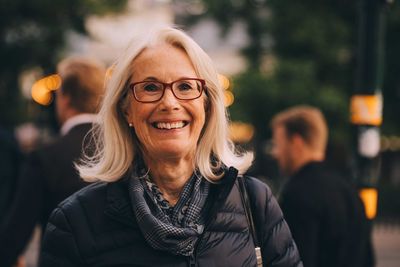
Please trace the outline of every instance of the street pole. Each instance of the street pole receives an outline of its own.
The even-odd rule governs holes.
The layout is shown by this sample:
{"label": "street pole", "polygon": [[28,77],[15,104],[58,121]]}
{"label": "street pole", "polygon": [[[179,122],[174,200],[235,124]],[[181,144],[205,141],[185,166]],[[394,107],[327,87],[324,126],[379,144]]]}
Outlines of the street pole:
{"label": "street pole", "polygon": [[364,203],[367,218],[372,221],[376,217],[377,209],[378,192],[377,188],[378,184],[380,167],[380,126],[382,122],[382,116],[383,102],[382,91],[384,67],[384,48],[385,16],[388,0],[360,0],[359,13],[357,63],[355,89],[350,103],[351,121],[354,131],[356,172],[356,177],[360,196]]}

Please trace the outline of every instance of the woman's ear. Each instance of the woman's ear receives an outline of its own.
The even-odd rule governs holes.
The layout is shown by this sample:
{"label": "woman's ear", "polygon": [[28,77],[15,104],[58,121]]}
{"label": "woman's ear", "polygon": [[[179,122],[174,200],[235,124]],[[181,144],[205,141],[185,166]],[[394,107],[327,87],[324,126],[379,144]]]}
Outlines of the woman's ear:
{"label": "woman's ear", "polygon": [[124,117],[128,124],[129,123],[132,121],[132,116],[131,112],[129,108],[129,96],[127,95],[122,99],[120,101],[120,110]]}
{"label": "woman's ear", "polygon": [[130,128],[131,127],[133,126],[132,123],[132,117],[130,111],[127,109],[126,108],[123,112],[125,118]]}
{"label": "woman's ear", "polygon": [[129,111],[125,108],[123,111],[124,116],[127,121],[131,120],[130,119],[130,115]]}
{"label": "woman's ear", "polygon": [[203,94],[205,94],[204,101],[204,107],[206,114],[209,113],[210,107],[210,101],[209,96],[207,92],[209,90],[204,90]]}

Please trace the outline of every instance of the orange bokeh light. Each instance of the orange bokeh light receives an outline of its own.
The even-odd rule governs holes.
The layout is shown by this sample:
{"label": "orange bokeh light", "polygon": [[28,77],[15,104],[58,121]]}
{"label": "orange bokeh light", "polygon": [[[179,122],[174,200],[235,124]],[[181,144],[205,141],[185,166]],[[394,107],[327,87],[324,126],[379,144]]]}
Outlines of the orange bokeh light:
{"label": "orange bokeh light", "polygon": [[58,74],[54,74],[41,79],[35,82],[32,87],[31,91],[31,95],[34,101],[42,105],[48,105],[52,102],[53,98],[52,91],[57,90],[61,85],[61,78]]}

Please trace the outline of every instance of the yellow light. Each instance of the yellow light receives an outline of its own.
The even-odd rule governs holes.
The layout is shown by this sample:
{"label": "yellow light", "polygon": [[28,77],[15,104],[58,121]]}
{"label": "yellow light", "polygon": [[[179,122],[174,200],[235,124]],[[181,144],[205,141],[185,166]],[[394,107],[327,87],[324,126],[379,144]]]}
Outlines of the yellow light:
{"label": "yellow light", "polygon": [[233,104],[234,100],[234,96],[232,92],[230,91],[224,91],[224,103],[225,107],[228,107]]}
{"label": "yellow light", "polygon": [[251,124],[240,122],[231,122],[229,129],[230,137],[232,141],[239,143],[246,143],[250,141],[254,135],[254,128]]}
{"label": "yellow light", "polygon": [[219,81],[221,85],[224,90],[228,90],[230,86],[230,82],[228,78],[225,76],[221,74],[218,74]]}
{"label": "yellow light", "polygon": [[58,74],[54,74],[44,78],[42,79],[45,81],[46,87],[49,91],[57,90],[61,85],[61,78]]}
{"label": "yellow light", "polygon": [[31,94],[33,99],[33,100],[42,105],[48,105],[51,103],[52,99],[52,95],[50,91],[48,90],[47,89],[43,82],[39,82],[42,80],[38,81],[32,86]]}
{"label": "yellow light", "polygon": [[364,188],[359,191],[359,195],[362,200],[364,204],[366,216],[368,219],[372,219],[376,217],[377,209],[378,192],[377,189],[373,188]]}
{"label": "yellow light", "polygon": [[58,89],[61,85],[61,78],[58,74],[54,74],[41,79],[35,82],[32,87],[31,92],[31,93],[33,100],[42,105],[49,105],[53,99],[52,93],[51,92]]}
{"label": "yellow light", "polygon": [[364,124],[370,125],[377,126],[381,125],[382,121],[382,94],[376,94],[374,95],[354,95],[351,97],[350,108],[351,117],[350,119],[352,123],[357,125]]}

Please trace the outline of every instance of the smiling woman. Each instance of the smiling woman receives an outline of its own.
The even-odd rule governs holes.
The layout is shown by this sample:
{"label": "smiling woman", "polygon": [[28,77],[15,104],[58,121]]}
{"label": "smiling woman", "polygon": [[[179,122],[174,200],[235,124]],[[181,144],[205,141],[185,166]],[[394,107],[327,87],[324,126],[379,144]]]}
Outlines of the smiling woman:
{"label": "smiling woman", "polygon": [[[195,163],[195,154],[201,131],[204,127],[206,114],[205,108],[206,102],[206,95],[202,94],[203,86],[187,54],[182,49],[169,44],[160,44],[145,49],[132,61],[133,68],[131,80],[134,94],[129,94],[127,98],[127,107],[125,111],[126,120],[131,123],[138,141],[146,166],[150,169],[151,177],[156,184],[169,184],[173,186],[173,192],[168,192],[171,186],[160,187],[166,200],[175,204],[180,194],[174,188],[181,188],[193,172],[193,167]],[[142,103],[146,100],[153,100]],[[190,90],[184,88],[192,88]]]}
{"label": "smiling woman", "polygon": [[[228,122],[223,100],[223,89],[210,59],[200,47],[182,31],[169,27],[155,29],[135,40],[116,64],[111,77],[106,84],[106,93],[99,116],[100,120],[95,131],[95,154],[81,160],[77,165],[81,177],[88,181],[99,181],[68,198],[54,211],[44,237],[41,256],[41,266],[189,266],[256,266],[256,258],[253,241],[237,184],[237,175],[243,175],[251,165],[252,153],[236,154],[234,145],[228,138]],[[246,177],[246,182],[253,205],[264,264],[271,266],[301,266],[298,252],[279,207],[267,186],[254,178]]]}

